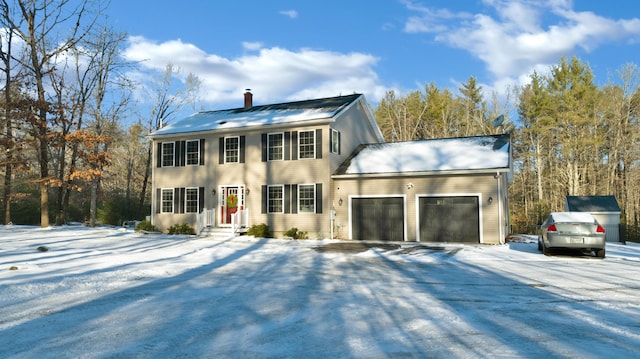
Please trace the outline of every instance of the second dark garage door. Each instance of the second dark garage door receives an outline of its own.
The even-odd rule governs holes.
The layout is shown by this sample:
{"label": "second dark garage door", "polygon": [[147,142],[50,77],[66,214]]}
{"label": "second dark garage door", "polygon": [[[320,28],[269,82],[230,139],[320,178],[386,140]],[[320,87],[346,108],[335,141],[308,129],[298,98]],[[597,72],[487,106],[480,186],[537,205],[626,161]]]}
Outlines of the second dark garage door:
{"label": "second dark garage door", "polygon": [[420,241],[429,242],[455,242],[480,243],[479,230],[479,205],[477,196],[461,196],[459,197],[423,197],[419,198],[419,219]]}
{"label": "second dark garage door", "polygon": [[404,241],[404,213],[403,198],[399,197],[377,197],[373,198],[352,198],[352,238],[358,240],[400,241]]}

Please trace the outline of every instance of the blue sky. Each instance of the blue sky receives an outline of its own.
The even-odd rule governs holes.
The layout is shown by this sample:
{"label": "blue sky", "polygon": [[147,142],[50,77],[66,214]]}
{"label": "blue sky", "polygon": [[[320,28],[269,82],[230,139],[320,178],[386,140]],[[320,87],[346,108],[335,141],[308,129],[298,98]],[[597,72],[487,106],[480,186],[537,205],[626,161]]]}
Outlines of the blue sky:
{"label": "blue sky", "polygon": [[243,89],[252,88],[255,104],[277,103],[295,100],[361,93],[374,105],[391,89],[400,94],[415,90],[423,90],[425,85],[433,82],[440,88],[449,88],[456,93],[460,83],[474,76],[483,87],[487,100],[491,93],[505,94],[510,86],[522,86],[534,70],[544,73],[562,57],[577,56],[593,70],[598,85],[606,84],[625,63],[637,63],[640,58],[640,1],[504,0],[326,0],[322,1],[262,0],[222,1],[112,0],[107,11],[111,25],[129,35],[123,53],[126,59],[140,62],[146,77],[159,73],[170,62],[181,70],[181,74],[194,73],[202,82],[200,98],[204,109],[225,109],[242,106]]}

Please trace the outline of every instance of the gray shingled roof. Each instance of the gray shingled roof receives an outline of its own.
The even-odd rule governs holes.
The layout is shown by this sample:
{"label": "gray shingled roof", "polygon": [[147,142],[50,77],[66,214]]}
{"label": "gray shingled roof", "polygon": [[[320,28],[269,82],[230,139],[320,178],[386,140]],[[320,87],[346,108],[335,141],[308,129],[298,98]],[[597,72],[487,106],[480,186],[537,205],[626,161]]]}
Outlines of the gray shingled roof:
{"label": "gray shingled roof", "polygon": [[567,196],[566,199],[567,206],[566,211],[573,211],[594,213],[603,212],[621,212],[620,208],[615,197],[611,195],[605,196]]}
{"label": "gray shingled roof", "polygon": [[151,137],[157,136],[223,129],[239,128],[286,123],[332,118],[363,95],[358,94],[351,95],[275,104],[252,106],[253,107],[213,111],[198,112],[184,119],[168,125],[154,132]]}

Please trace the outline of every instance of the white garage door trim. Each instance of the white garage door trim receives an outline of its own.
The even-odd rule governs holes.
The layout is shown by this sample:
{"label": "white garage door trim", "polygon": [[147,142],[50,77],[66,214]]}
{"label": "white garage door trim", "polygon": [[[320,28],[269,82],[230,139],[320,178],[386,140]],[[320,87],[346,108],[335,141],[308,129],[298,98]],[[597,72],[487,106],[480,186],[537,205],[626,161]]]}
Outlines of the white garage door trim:
{"label": "white garage door trim", "polygon": [[483,236],[483,199],[482,193],[431,193],[427,194],[416,194],[415,202],[416,206],[415,215],[416,213],[416,240],[421,243],[420,232],[420,215],[419,200],[420,198],[435,197],[478,197],[478,204],[479,238],[479,243],[484,243]]}
{"label": "white garage door trim", "polygon": [[352,214],[352,200],[359,198],[402,198],[403,206],[403,241],[407,241],[407,202],[405,194],[387,194],[383,195],[349,195],[348,200],[348,225],[349,239],[353,239],[353,227],[352,223],[353,219]]}

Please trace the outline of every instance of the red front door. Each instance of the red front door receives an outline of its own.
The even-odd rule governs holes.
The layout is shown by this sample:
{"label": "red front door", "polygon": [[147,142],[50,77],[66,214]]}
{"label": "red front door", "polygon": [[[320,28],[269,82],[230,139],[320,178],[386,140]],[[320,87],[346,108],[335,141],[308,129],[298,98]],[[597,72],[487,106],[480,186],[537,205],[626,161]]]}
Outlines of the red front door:
{"label": "red front door", "polygon": [[232,223],[232,215],[238,211],[244,209],[244,186],[239,185],[237,186],[220,186],[220,193],[219,201],[220,223],[222,225],[228,225]]}

